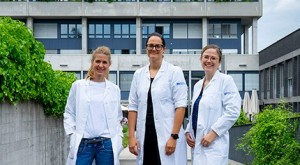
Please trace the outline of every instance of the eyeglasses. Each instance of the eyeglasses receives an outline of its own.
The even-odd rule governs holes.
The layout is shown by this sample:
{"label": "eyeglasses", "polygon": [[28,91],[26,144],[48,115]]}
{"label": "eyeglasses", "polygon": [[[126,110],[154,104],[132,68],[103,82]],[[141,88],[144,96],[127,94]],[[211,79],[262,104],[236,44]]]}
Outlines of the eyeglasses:
{"label": "eyeglasses", "polygon": [[147,51],[148,50],[153,50],[154,46],[155,48],[155,49],[159,51],[159,50],[163,50],[161,49],[165,46],[161,44],[162,45],[160,45],[146,44]]}

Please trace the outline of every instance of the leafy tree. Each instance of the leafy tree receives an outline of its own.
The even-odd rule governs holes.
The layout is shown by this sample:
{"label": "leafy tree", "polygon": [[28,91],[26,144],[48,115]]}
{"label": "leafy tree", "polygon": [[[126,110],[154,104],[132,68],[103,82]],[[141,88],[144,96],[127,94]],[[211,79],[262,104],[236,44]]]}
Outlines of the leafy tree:
{"label": "leafy tree", "polygon": [[75,74],[66,73],[61,71],[54,71],[49,63],[44,61],[45,52],[44,45],[35,39],[31,30],[20,21],[14,20],[8,17],[0,17],[0,101],[7,101],[15,105],[20,101],[33,101],[41,104],[44,108],[45,114],[57,117],[61,117],[64,111],[66,101],[72,82],[76,80]]}
{"label": "leafy tree", "polygon": [[276,107],[268,106],[260,113],[255,117],[255,122],[249,131],[247,132],[238,145],[238,149],[242,149],[248,153],[254,156],[252,164],[257,165],[300,165],[300,144],[296,137],[296,131],[299,124],[299,118],[292,118],[296,115],[292,113],[290,106],[289,108],[285,103],[281,103]]}

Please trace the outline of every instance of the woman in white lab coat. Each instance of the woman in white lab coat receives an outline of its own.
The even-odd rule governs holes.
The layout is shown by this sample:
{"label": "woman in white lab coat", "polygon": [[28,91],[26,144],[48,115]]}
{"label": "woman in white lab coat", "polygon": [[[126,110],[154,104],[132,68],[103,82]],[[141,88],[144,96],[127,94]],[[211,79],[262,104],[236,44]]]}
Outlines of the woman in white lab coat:
{"label": "woman in white lab coat", "polygon": [[165,41],[159,33],[153,33],[146,39],[146,48],[150,63],[144,67],[137,70],[133,77],[129,97],[129,111],[128,115],[129,137],[129,151],[137,156],[137,165],[185,165],[187,161],[186,143],[182,124],[187,104],[187,87],[182,70],[178,67],[171,64],[163,60],[163,54],[165,50]]}
{"label": "woman in white lab coat", "polygon": [[64,126],[66,134],[70,136],[70,150],[67,161],[67,165],[91,165],[93,161],[95,164],[119,165],[119,155],[122,149],[122,128],[120,123],[122,119],[122,112],[120,102],[120,88],[106,79],[109,71],[109,67],[111,64],[111,56],[109,47],[102,46],[97,48],[92,54],[91,65],[86,79],[75,81],[72,85],[66,105],[64,115]]}
{"label": "woman in white lab coat", "polygon": [[215,45],[209,45],[203,48],[201,56],[201,63],[206,76],[195,84],[192,101],[192,112],[186,130],[186,137],[188,145],[192,148],[192,161],[193,165],[228,165],[229,143],[229,135],[228,131],[239,117],[241,105],[241,99],[237,88],[231,76],[223,74],[218,71],[221,61],[222,54],[220,48]]}

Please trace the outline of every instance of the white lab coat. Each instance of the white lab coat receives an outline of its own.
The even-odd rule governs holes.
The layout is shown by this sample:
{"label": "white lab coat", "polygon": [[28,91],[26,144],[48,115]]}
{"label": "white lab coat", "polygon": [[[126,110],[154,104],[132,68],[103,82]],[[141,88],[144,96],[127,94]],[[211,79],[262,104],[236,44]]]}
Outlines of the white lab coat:
{"label": "white lab coat", "polygon": [[[171,64],[163,60],[160,68],[152,83],[151,90],[152,95],[154,119],[158,142],[158,147],[162,165],[185,165],[187,161],[186,141],[183,128],[181,127],[177,141],[175,153],[169,156],[165,155],[165,146],[172,132],[175,115],[175,109],[178,107],[187,107],[187,87],[182,70],[178,67]],[[136,71],[133,77],[129,97],[129,111],[137,111],[137,116],[136,137],[141,147],[141,151],[138,151],[137,164],[142,165],[143,161],[145,128],[148,92],[150,85],[150,80],[149,63],[148,65]]]}
{"label": "white lab coat", "polygon": [[[240,115],[241,103],[241,98],[237,88],[231,76],[216,71],[212,79],[203,90],[203,94],[199,104],[198,117],[197,125],[195,147],[191,149],[192,155],[192,161],[193,165],[228,165],[229,143],[229,135],[228,131],[236,121]],[[218,135],[214,141],[207,147],[203,147],[200,143],[203,136],[210,132],[213,129]],[[194,87],[194,91],[192,101],[194,103],[201,91],[203,83],[203,79],[196,83]],[[188,132],[194,137],[192,126],[192,116],[191,114],[186,130]]]}
{"label": "white lab coat", "polygon": [[[89,88],[90,80],[78,80],[73,83],[71,88],[69,94],[64,114],[64,126],[66,134],[70,135],[70,150],[67,161],[67,165],[74,165],[76,162],[77,153],[80,142],[83,136],[84,131],[88,114],[90,102]],[[122,143],[122,139],[123,135],[122,131],[122,127],[120,123],[122,119],[122,113],[120,101],[120,90],[118,86],[107,80],[105,80],[106,84],[104,95],[104,107],[105,111],[106,119],[98,119],[108,123],[108,127],[111,137],[112,144],[114,156],[114,165],[119,165],[119,155],[123,148]]]}

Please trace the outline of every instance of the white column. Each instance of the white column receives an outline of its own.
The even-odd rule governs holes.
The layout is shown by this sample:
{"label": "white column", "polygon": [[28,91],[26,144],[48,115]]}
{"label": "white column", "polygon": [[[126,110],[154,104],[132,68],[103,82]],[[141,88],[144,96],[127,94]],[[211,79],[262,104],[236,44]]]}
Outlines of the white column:
{"label": "white column", "polygon": [[204,47],[208,45],[208,23],[207,18],[203,18],[202,21],[202,47]]}
{"label": "white column", "polygon": [[86,17],[82,17],[82,54],[86,54],[88,53],[87,46],[87,37],[88,35],[87,32],[88,34],[87,29],[87,19]]}
{"label": "white column", "polygon": [[27,24],[26,22],[27,27],[31,29],[31,30],[35,30],[33,28],[33,18],[31,17],[27,17]]}
{"label": "white column", "polygon": [[249,26],[244,26],[244,54],[249,54]]}
{"label": "white column", "polygon": [[252,29],[252,54],[258,54],[257,45],[257,24],[258,20],[257,18],[253,18]]}
{"label": "white column", "polygon": [[142,43],[142,39],[141,28],[142,24],[141,22],[141,18],[137,17],[139,18],[136,18],[136,54],[139,55],[142,53],[142,47],[141,49]]}

